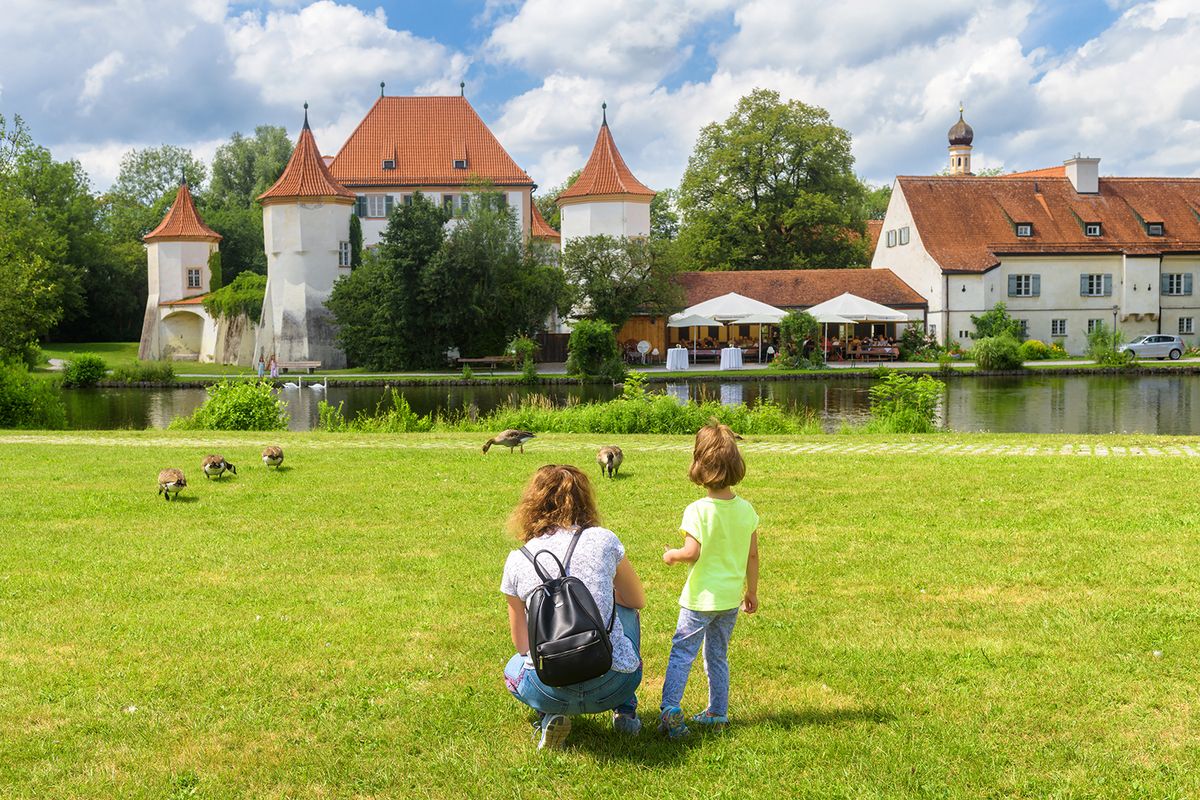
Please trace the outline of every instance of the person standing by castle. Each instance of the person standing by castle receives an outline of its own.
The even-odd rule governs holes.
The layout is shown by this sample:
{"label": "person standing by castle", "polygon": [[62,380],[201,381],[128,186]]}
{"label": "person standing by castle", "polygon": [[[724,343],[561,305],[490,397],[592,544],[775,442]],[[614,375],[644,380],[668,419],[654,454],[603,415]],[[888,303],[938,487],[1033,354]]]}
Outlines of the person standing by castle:
{"label": "person standing by castle", "polygon": [[264,378],[265,367],[264,358],[261,353],[257,365],[257,376],[260,381]]}
{"label": "person standing by castle", "polygon": [[268,365],[271,379],[277,379],[279,376],[279,366],[274,353],[271,353]]}

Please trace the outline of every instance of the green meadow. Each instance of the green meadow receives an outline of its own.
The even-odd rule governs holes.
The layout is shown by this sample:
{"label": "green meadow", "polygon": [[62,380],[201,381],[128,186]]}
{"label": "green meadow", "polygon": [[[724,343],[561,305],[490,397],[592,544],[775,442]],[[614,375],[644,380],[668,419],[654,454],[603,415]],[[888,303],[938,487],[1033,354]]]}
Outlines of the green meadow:
{"label": "green meadow", "polygon": [[[732,649],[732,724],[726,733],[670,744],[652,731],[683,572],[661,563],[663,547],[676,544],[679,514],[698,492],[686,479],[691,438],[544,434],[519,453],[480,453],[483,435],[213,434],[150,432],[0,435],[0,798],[910,797],[1193,797],[1200,793],[1200,513],[1196,498],[1200,458],[899,453],[908,441],[982,445],[1009,444],[1177,447],[1189,442],[1145,437],[746,437],[749,475],[740,490],[761,512],[761,613],[739,620]],[[643,623],[643,734],[634,740],[616,735],[603,715],[577,720],[565,751],[536,753],[527,712],[505,691],[500,670],[511,652],[498,580],[510,547],[503,523],[531,471],[550,462],[583,465],[595,479],[603,521],[620,535],[649,592]],[[627,451],[620,479],[601,480],[592,458],[597,446],[611,442]],[[190,484],[176,503],[156,496],[156,474],[168,465],[183,468]],[[210,451],[226,455],[240,474],[207,482],[198,465]],[[707,685],[698,665],[685,697],[685,712],[703,710]],[[285,447],[284,469],[264,469],[258,455],[268,442]],[[805,442],[830,446],[823,452],[788,451]]]}

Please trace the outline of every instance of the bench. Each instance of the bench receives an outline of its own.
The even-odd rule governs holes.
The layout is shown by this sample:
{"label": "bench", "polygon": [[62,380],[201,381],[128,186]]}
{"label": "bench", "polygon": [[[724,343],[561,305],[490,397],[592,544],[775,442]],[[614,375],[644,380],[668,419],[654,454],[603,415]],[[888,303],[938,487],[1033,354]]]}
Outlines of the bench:
{"label": "bench", "polygon": [[277,364],[281,372],[286,373],[290,370],[305,370],[308,374],[312,374],[314,370],[319,369],[321,365],[321,361],[298,361],[282,362],[282,361]]}
{"label": "bench", "polygon": [[458,358],[457,363],[465,366],[476,365],[489,367],[491,374],[494,374],[496,366],[504,366],[513,367],[514,363],[514,359],[510,356],[506,355],[495,356],[468,358]]}

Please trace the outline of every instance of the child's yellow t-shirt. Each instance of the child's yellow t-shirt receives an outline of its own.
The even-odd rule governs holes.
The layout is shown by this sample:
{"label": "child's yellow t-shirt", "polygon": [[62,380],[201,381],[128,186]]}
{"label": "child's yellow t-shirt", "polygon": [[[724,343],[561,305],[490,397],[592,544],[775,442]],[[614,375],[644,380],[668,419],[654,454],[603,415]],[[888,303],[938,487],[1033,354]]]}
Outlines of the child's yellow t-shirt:
{"label": "child's yellow t-shirt", "polygon": [[740,497],[727,500],[706,497],[693,502],[684,511],[680,530],[696,539],[701,545],[700,558],[691,566],[679,600],[680,605],[693,611],[723,611],[738,607],[743,599],[747,563],[752,535],[758,527],[759,518],[752,505]]}

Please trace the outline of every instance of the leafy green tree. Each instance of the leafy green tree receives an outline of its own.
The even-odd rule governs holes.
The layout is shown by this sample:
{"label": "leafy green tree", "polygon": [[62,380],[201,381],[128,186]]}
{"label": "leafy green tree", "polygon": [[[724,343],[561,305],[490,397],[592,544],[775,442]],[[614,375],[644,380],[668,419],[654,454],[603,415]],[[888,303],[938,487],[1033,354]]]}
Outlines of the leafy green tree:
{"label": "leafy green tree", "polygon": [[282,173],[294,148],[284,127],[263,125],[256,127],[254,137],[248,137],[238,132],[233,133],[229,141],[216,148],[212,166],[212,179],[208,194],[208,203],[213,206],[253,207],[258,196],[272,185]]}
{"label": "leafy green tree", "polygon": [[220,246],[224,281],[227,283],[245,271],[265,276],[267,269],[267,261],[265,253],[262,214],[261,207],[243,207],[235,205],[211,206],[205,203],[200,212],[206,224],[223,236]]}
{"label": "leafy green tree", "polygon": [[993,308],[979,316],[971,315],[971,321],[975,328],[975,339],[980,339],[1008,335],[1020,343],[1025,337],[1019,322],[1011,318],[1004,303],[999,302]]}
{"label": "leafy green tree", "polygon": [[682,305],[682,292],[673,279],[676,273],[675,262],[656,253],[654,244],[643,239],[597,235],[573,239],[561,255],[561,267],[574,292],[574,305],[587,318],[602,320],[618,328],[636,312],[642,310],[655,314],[670,313]]}
{"label": "leafy green tree", "polygon": [[561,219],[560,210],[557,205],[557,200],[560,194],[575,183],[582,171],[576,169],[564,182],[551,188],[546,192],[534,197],[534,201],[540,213],[550,226],[556,230],[561,230]]}
{"label": "leafy green tree", "polygon": [[652,200],[650,206],[650,238],[654,240],[662,240],[669,241],[674,240],[678,236],[680,224],[678,213],[674,210],[677,202],[677,191],[666,189],[658,192]]}
{"label": "leafy green tree", "polygon": [[865,215],[869,219],[881,220],[885,218],[892,192],[892,186],[888,184],[873,186],[869,184],[864,184],[865,189],[864,198]]}
{"label": "leafy green tree", "polygon": [[352,270],[360,266],[362,262],[363,236],[361,222],[357,214],[351,214],[350,221],[349,239],[351,251],[351,261],[350,266]]}
{"label": "leafy green tree", "polygon": [[740,100],[734,113],[722,123],[710,123],[701,132],[678,191],[678,205],[683,221],[679,237],[689,259],[704,269],[756,269],[801,267],[807,268],[864,266],[869,262],[865,234],[864,188],[852,172],[851,135],[833,124],[827,111],[798,101],[782,102],[777,92],[757,89]]}
{"label": "leafy green tree", "polygon": [[65,239],[40,217],[33,202],[8,190],[0,184],[0,361],[15,359],[34,367],[38,356],[38,338],[48,333],[61,318],[63,311],[63,287],[60,281],[67,247]]}
{"label": "leafy green tree", "polygon": [[123,156],[117,178],[112,187],[112,193],[128,201],[144,207],[155,203],[168,193],[173,197],[183,175],[191,188],[199,188],[205,181],[207,174],[205,164],[185,148],[165,144],[160,146],[132,150]]}
{"label": "leafy green tree", "polygon": [[211,253],[208,259],[208,264],[210,275],[210,279],[209,288],[210,292],[218,290],[223,286],[222,277],[222,265],[221,252],[218,250]]}
{"label": "leafy green tree", "polygon": [[592,377],[602,375],[613,361],[618,360],[618,350],[614,326],[602,320],[581,319],[574,322],[568,344],[568,360],[565,367],[569,375],[584,377]]}

